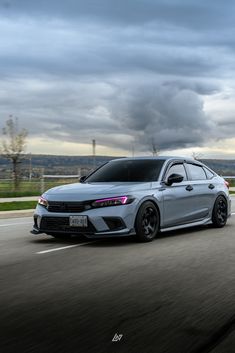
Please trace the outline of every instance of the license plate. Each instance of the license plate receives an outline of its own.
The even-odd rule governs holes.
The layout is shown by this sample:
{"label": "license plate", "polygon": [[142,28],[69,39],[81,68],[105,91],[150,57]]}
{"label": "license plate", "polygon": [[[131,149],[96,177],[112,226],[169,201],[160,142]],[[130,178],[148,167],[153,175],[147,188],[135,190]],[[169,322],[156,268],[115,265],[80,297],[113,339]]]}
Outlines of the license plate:
{"label": "license plate", "polygon": [[69,223],[70,227],[87,227],[88,225],[88,221],[87,216],[82,216],[76,215],[78,216],[70,216],[69,219]]}

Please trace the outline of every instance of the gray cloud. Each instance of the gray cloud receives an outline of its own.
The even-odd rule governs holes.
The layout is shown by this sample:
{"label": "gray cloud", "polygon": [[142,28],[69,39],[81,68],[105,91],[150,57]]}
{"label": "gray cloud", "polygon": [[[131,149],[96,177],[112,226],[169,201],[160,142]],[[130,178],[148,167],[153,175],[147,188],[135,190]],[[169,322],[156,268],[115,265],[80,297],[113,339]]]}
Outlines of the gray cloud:
{"label": "gray cloud", "polygon": [[207,114],[204,107],[204,101],[207,97],[223,92],[224,86],[230,85],[233,92],[234,66],[234,5],[232,1],[226,2],[226,6],[220,1],[197,2],[193,1],[126,1],[112,2],[107,0],[82,2],[69,0],[65,3],[56,1],[40,1],[40,2],[8,0],[0,3],[0,28],[1,32],[0,53],[0,128],[9,114],[13,114],[19,117],[22,125],[28,128],[31,136],[52,137],[60,141],[90,143],[91,138],[96,138],[98,143],[111,147],[119,147],[129,150],[132,144],[139,151],[147,151],[153,138],[161,150],[204,145],[213,140],[234,136],[234,129],[227,128],[232,125],[232,114],[229,118],[220,114],[220,118]]}
{"label": "gray cloud", "polygon": [[[30,19],[26,18],[15,21],[0,20],[2,39],[0,46],[1,53],[0,62],[0,74],[5,75],[28,74],[32,75],[45,73],[56,76],[69,75],[91,75],[112,73],[141,71],[145,70],[164,75],[190,76],[199,77],[211,75],[215,69],[222,66],[220,61],[212,51],[198,43],[194,46],[190,46],[181,39],[180,43],[176,43],[175,28],[165,29],[158,24],[151,25],[144,30],[140,27],[126,27],[122,28],[115,26],[107,27],[103,24],[88,21],[77,24],[72,24],[65,22]],[[183,37],[182,30],[178,32],[178,37]]]}
{"label": "gray cloud", "polygon": [[190,0],[134,0],[126,1],[122,0],[118,1],[102,0],[97,1],[91,0],[82,1],[76,0],[68,0],[65,2],[54,0],[40,0],[40,2],[34,2],[30,0],[1,0],[2,10],[10,16],[19,15],[39,16],[52,18],[57,17],[73,19],[88,18],[98,19],[112,23],[115,22],[127,24],[141,24],[156,21],[163,23],[169,23],[178,26],[194,28],[198,30],[208,28],[223,28],[224,24],[228,25],[234,25],[233,11],[235,6],[233,0],[227,0],[226,5],[219,0],[198,1]]}
{"label": "gray cloud", "polygon": [[[149,151],[152,138],[161,150],[195,146],[202,145],[210,139],[224,137],[225,131],[217,131],[218,124],[214,123],[203,111],[203,101],[197,93],[191,89],[192,83],[186,89],[186,82],[181,86],[153,82],[149,83],[147,77],[138,77],[141,84],[137,87],[124,79],[115,84],[107,82],[91,81],[76,82],[56,81],[45,87],[33,81],[28,83],[28,88],[18,92],[13,81],[8,87],[12,94],[11,98],[5,96],[5,106],[11,106],[10,101],[14,102],[14,113],[20,116],[21,124],[27,127],[32,135],[79,143],[90,143],[91,138],[96,138],[98,143],[106,146],[123,148],[129,150],[131,145],[135,145],[136,150],[143,151]],[[208,92],[208,86],[203,90],[201,82],[200,90]],[[21,86],[18,81],[16,87]],[[211,86],[212,93],[215,88]],[[33,94],[34,99],[30,98]]]}

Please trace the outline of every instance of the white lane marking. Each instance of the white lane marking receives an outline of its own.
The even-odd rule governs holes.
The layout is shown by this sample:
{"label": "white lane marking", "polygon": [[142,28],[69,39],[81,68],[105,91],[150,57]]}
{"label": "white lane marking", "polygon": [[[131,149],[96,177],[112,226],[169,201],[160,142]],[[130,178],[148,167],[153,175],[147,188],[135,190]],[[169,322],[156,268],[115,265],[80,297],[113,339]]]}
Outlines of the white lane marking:
{"label": "white lane marking", "polygon": [[231,215],[235,215],[235,211],[234,213],[231,213]]}
{"label": "white lane marking", "polygon": [[32,225],[33,224],[32,220],[31,222],[17,223],[2,224],[0,224],[0,227],[9,226],[25,225],[27,225],[31,224]]}
{"label": "white lane marking", "polygon": [[57,251],[63,250],[66,249],[80,246],[88,244],[92,243],[91,242],[87,242],[85,243],[84,243],[72,245],[62,247],[50,249],[49,250],[45,250],[37,252],[35,253],[38,254],[43,254],[52,252]]}

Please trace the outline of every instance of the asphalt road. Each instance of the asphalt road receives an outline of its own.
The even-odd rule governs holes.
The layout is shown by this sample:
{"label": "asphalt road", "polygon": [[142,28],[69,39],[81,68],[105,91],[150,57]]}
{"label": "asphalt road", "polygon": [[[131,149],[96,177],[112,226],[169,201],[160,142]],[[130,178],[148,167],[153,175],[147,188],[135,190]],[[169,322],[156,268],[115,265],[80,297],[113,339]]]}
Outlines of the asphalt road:
{"label": "asphalt road", "polygon": [[[150,244],[139,244],[130,239],[121,239],[90,241],[80,238],[62,242],[47,236],[34,236],[29,234],[32,218],[8,219],[0,220],[0,352],[75,353],[97,352],[108,353],[116,352],[155,353],[231,353],[235,351],[235,218],[233,215],[224,229],[215,229],[208,227],[172,232],[163,235]],[[115,334],[120,335],[120,341],[112,342]],[[235,212],[235,198],[233,198],[233,213]]]}

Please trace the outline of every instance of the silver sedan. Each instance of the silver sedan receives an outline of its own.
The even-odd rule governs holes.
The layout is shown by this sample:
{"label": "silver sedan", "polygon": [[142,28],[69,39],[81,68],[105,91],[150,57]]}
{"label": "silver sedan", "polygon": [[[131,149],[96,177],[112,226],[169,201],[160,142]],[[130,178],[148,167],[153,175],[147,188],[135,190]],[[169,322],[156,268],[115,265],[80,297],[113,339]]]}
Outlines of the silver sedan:
{"label": "silver sedan", "polygon": [[33,234],[45,233],[57,237],[68,237],[75,234],[82,234],[89,238],[121,236],[134,236],[141,241],[152,241],[160,232],[201,225],[212,224],[216,227],[224,227],[230,214],[231,201],[229,196],[228,183],[209,168],[203,164],[194,160],[176,157],[141,157],[139,158],[123,158],[110,161],[86,177],[81,178],[80,183],[66,185],[53,188],[44,193],[39,199],[34,215]]}

